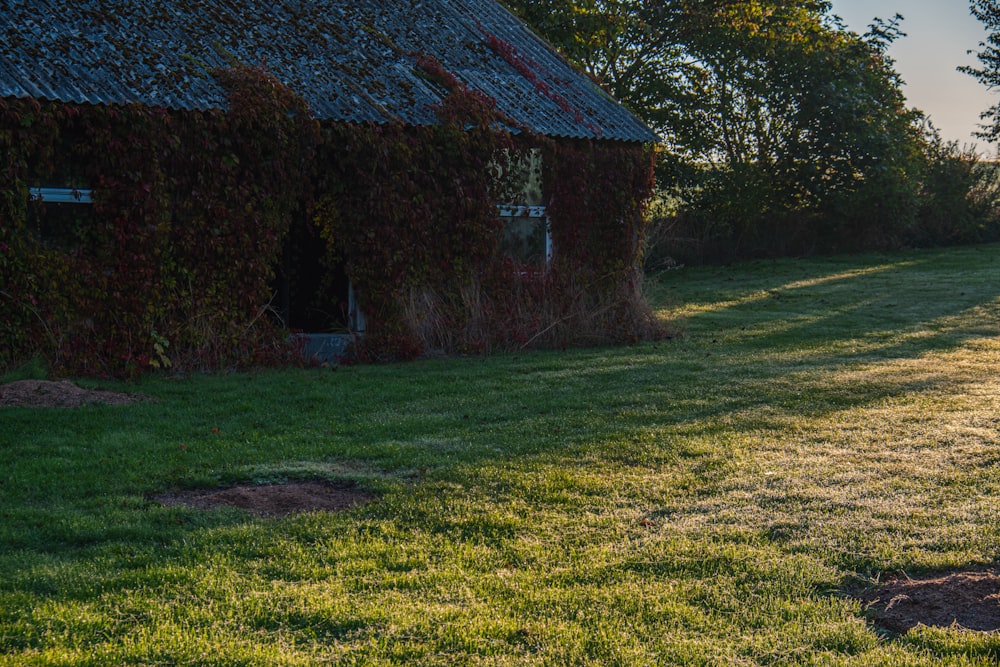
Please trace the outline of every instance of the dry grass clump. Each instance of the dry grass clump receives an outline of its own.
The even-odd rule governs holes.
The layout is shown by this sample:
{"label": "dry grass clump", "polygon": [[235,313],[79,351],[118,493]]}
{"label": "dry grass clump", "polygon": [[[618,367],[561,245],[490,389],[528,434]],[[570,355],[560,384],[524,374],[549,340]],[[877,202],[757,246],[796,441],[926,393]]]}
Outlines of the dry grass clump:
{"label": "dry grass clump", "polygon": [[403,310],[408,328],[425,352],[449,354],[458,353],[488,353],[529,349],[551,349],[635,343],[666,338],[673,334],[671,327],[654,313],[643,292],[641,277],[619,283],[606,290],[589,289],[579,284],[562,284],[550,275],[539,272],[514,272],[502,289],[489,290],[478,280],[469,280],[450,293],[428,287],[410,288],[403,300]]}

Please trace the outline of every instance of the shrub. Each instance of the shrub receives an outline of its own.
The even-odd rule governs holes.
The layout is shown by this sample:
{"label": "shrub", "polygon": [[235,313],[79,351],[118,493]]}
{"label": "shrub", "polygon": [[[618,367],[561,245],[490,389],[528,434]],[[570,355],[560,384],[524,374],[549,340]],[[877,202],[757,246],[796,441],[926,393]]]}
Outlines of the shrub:
{"label": "shrub", "polygon": [[673,200],[670,209],[661,208],[652,223],[658,234],[655,251],[660,262],[724,262],[740,259],[893,249],[912,246],[929,246],[988,241],[1000,238],[997,191],[1000,184],[991,165],[982,164],[973,152],[942,141],[932,127],[911,144],[897,147],[897,154],[868,165],[851,180],[812,196],[793,184],[783,186],[779,176],[750,163],[737,170],[719,167],[675,169],[668,174],[661,172],[661,181],[674,184],[658,196]]}

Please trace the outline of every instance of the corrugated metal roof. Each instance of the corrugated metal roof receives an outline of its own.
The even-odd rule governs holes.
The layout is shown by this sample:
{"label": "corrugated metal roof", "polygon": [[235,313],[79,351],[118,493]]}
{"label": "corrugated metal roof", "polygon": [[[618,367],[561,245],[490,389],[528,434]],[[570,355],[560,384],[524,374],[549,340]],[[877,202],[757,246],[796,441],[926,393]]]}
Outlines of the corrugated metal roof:
{"label": "corrugated metal roof", "polygon": [[534,131],[544,135],[650,142],[657,136],[586,77],[569,66],[507,10],[491,0],[165,0],[0,0],[0,95],[99,104],[136,103],[182,109],[223,108],[226,95],[208,72],[236,60],[248,64],[260,64],[304,97],[321,120],[385,122],[396,117],[410,124],[432,124],[436,120],[431,107],[444,93],[414,71],[415,53],[431,55],[465,84],[496,99],[499,109]]}

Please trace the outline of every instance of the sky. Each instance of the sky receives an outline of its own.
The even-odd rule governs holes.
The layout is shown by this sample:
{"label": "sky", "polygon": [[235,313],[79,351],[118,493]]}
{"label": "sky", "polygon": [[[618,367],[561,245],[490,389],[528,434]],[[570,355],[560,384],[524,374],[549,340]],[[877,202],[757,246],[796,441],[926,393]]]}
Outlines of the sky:
{"label": "sky", "polygon": [[904,15],[901,27],[906,35],[891,47],[890,54],[896,61],[896,69],[905,81],[904,92],[910,105],[926,113],[945,139],[958,141],[961,146],[973,147],[988,157],[997,157],[997,147],[973,136],[980,122],[979,114],[1000,100],[1000,91],[991,92],[972,77],[955,70],[960,64],[978,65],[978,60],[966,51],[979,49],[979,44],[986,39],[985,28],[969,13],[969,0],[832,0],[833,13],[841,17],[852,31],[863,34],[874,17],[889,19],[897,13]]}

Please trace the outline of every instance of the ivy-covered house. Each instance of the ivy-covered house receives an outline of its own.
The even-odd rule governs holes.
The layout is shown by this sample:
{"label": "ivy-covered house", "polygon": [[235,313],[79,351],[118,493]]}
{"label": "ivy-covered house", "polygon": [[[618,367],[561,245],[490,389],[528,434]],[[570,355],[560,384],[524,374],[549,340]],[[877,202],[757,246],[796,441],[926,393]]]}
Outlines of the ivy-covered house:
{"label": "ivy-covered house", "polygon": [[656,328],[635,298],[636,264],[656,136],[590,79],[574,69],[507,10],[491,0],[267,0],[0,1],[0,290],[0,368],[40,355],[65,372],[121,374],[172,364],[199,368],[279,361],[288,353],[288,331],[366,332],[362,352],[373,358],[411,356],[434,349],[483,351],[503,347],[634,339]]}

